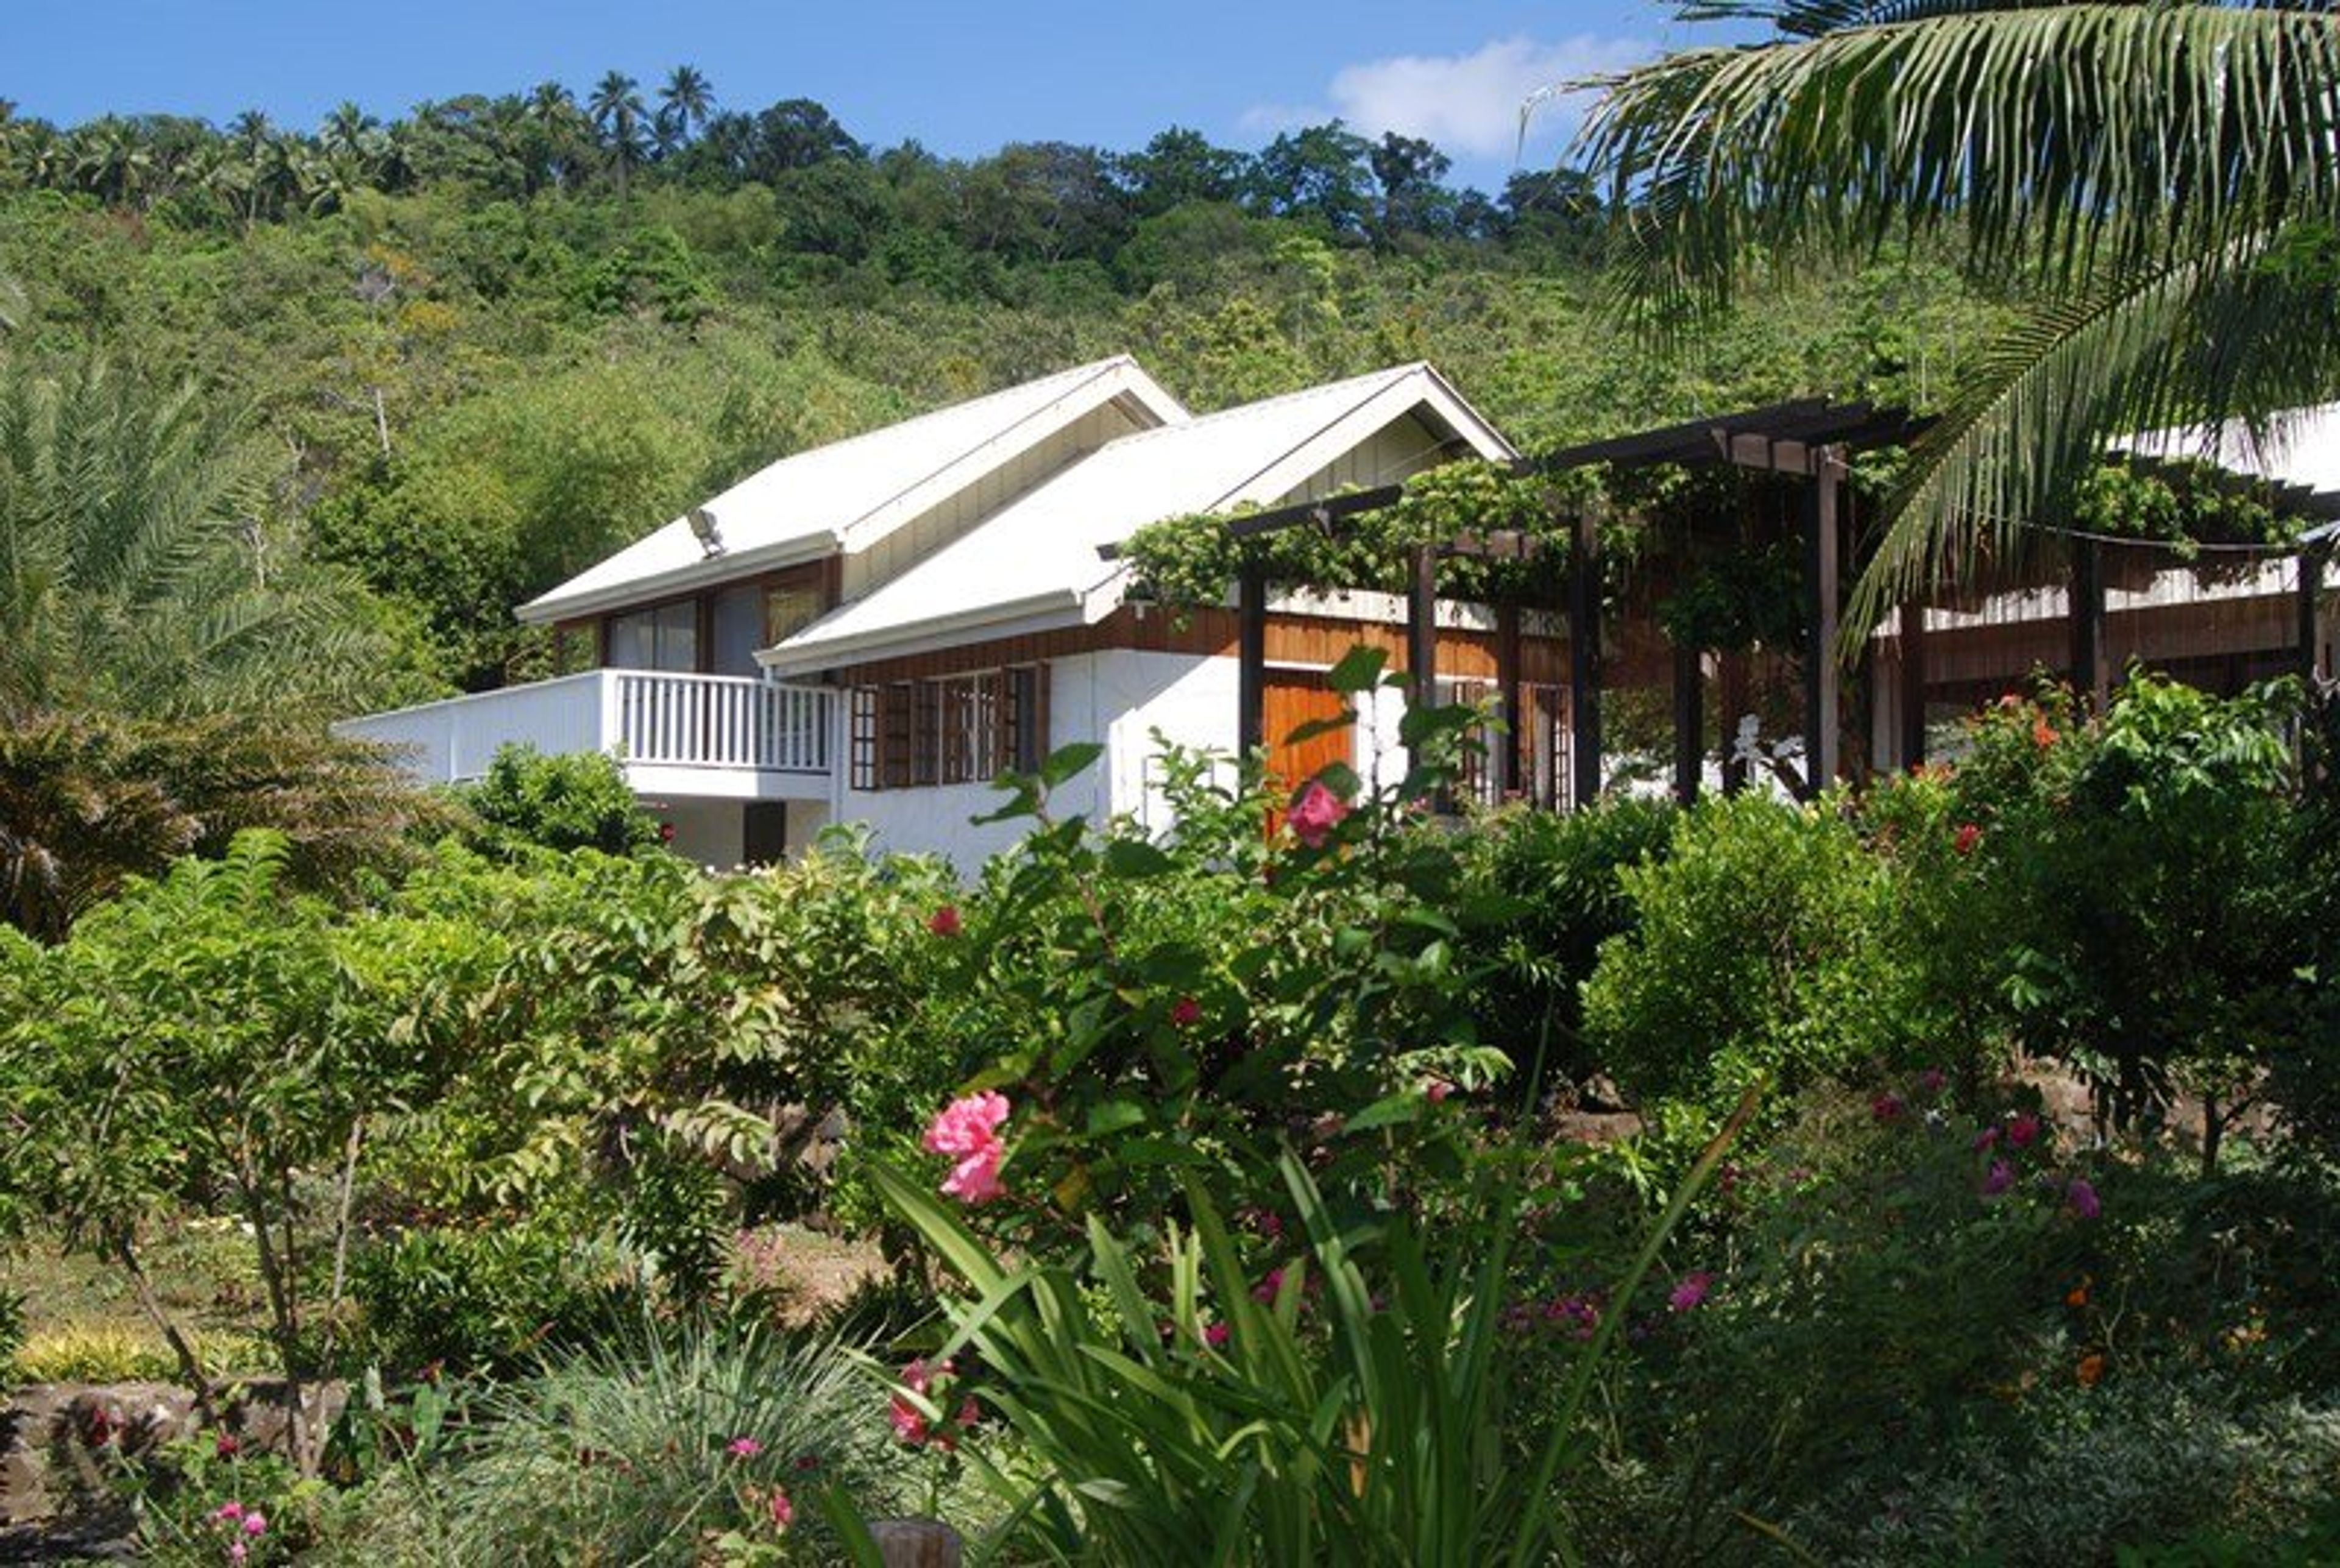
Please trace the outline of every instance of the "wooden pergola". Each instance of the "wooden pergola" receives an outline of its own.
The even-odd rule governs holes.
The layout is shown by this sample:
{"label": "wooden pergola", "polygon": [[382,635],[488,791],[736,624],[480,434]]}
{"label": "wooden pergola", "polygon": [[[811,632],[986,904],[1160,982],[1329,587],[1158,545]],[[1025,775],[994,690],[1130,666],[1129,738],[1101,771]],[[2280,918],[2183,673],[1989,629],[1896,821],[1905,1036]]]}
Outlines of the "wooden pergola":
{"label": "wooden pergola", "polygon": [[[1514,475],[1549,477],[1599,465],[1621,470],[1727,468],[1783,479],[1794,487],[1802,551],[1804,791],[1813,794],[1844,773],[1844,667],[1839,657],[1843,580],[1860,542],[1848,537],[1847,483],[1850,459],[1865,451],[1909,443],[1931,421],[1868,402],[1805,398],[1580,444],[1509,465]],[[1523,779],[1521,623],[1523,609],[1559,609],[1567,627],[1571,799],[1582,803],[1599,795],[1603,779],[1601,577],[1597,510],[1555,505],[1570,544],[1563,604],[1495,603],[1496,690],[1504,739],[1491,759],[1498,794],[1512,795]],[[1412,701],[1427,706],[1437,700],[1436,567],[1447,557],[1530,560],[1546,551],[1544,536],[1507,530],[1469,532],[1414,547],[1408,576],[1407,674]],[[2043,527],[2038,533],[2069,540],[2069,640],[2072,677],[2103,703],[2112,680],[2106,634],[2107,554],[2126,550],[2167,553],[2163,547]],[[2317,665],[2317,594],[2340,540],[2340,494],[2233,476],[2221,482],[2253,489],[2279,511],[2314,522],[2296,549],[2268,547],[2261,555],[2298,558],[2298,668],[2312,675]],[[1239,746],[1247,753],[1263,744],[1269,583],[1263,567],[1247,564],[1236,580]],[[1901,604],[1889,634],[1899,656],[1893,765],[1906,769],[1926,758],[1927,600]],[[1700,792],[1706,761],[1704,649],[1678,645],[1671,653],[1672,789],[1686,803]],[[1245,541],[1303,526],[1328,531],[1403,500],[1405,485],[1394,483],[1243,515],[1224,524],[1229,537]],[[1746,700],[1747,657],[1725,652],[1718,669],[1726,711]],[[1724,789],[1743,785],[1744,769],[1724,760]],[[2025,579],[2025,587],[2067,587],[2061,574]],[[2157,459],[2129,459],[2150,470]]]}

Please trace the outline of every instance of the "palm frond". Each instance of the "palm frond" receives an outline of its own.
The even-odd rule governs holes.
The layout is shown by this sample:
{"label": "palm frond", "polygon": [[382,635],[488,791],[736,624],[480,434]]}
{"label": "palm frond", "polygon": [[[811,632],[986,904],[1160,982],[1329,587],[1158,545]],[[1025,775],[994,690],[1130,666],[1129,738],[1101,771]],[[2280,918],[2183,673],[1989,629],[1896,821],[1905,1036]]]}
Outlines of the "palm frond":
{"label": "palm frond", "polygon": [[1760,8],[1784,30],[1779,41],[1747,48],[1691,50],[1612,78],[1587,122],[1581,150],[1638,203],[1631,224],[1632,284],[1643,304],[1723,303],[1748,257],[1868,246],[1932,230],[1961,235],[1978,269],[2036,268],[2067,284],[2291,219],[2328,217],[2340,209],[2340,22],[2321,10],[2191,5],[1806,5]]}
{"label": "palm frond", "polygon": [[1885,511],[1887,529],[1855,595],[1847,630],[1870,628],[1895,604],[1932,584],[1963,575],[1978,559],[2007,555],[2018,548],[2026,521],[2054,517],[2077,480],[2101,459],[2108,437],[2166,427],[2212,427],[2238,422],[2259,440],[2279,438],[2283,411],[2340,396],[2340,346],[2328,329],[2339,303],[2328,265],[2287,265],[2288,231],[2243,236],[2215,251],[2133,271],[2032,308],[1985,356],[1938,423],[1918,442]]}

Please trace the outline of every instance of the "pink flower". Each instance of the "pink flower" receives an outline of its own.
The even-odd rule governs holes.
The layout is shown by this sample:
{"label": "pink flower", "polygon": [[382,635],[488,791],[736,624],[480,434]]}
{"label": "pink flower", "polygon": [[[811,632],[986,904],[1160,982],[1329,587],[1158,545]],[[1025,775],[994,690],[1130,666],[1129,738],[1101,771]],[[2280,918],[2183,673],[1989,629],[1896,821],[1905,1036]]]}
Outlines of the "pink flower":
{"label": "pink flower", "polygon": [[234,1457],[240,1452],[240,1442],[233,1435],[223,1432],[217,1434],[214,1446],[215,1456],[223,1459]]}
{"label": "pink flower", "polygon": [[784,1533],[792,1525],[795,1513],[792,1502],[785,1491],[776,1487],[770,1493],[767,1503],[770,1517],[777,1531]]}
{"label": "pink flower", "polygon": [[2027,1112],[2013,1117],[2007,1128],[2008,1141],[2011,1146],[2018,1148],[2027,1147],[2038,1138],[2041,1129],[2040,1119],[2034,1114]]}
{"label": "pink flower", "polygon": [[1997,1196],[2006,1191],[2011,1184],[2013,1179],[2011,1167],[2004,1160],[1993,1160],[1989,1166],[1982,1189],[1985,1196]]}
{"label": "pink flower", "polygon": [[927,1435],[927,1424],[923,1414],[902,1395],[897,1394],[889,1400],[888,1419],[897,1438],[903,1443],[916,1444],[924,1443]]}
{"label": "pink flower", "polygon": [[231,1562],[239,1564],[246,1561],[248,1553],[245,1543],[241,1539],[232,1541],[228,1548],[228,1555]]}
{"label": "pink flower", "polygon": [[1175,1027],[1183,1029],[1191,1027],[1200,1020],[1202,1014],[1200,1004],[1194,997],[1182,997],[1173,1004],[1168,1014],[1169,1022]]}
{"label": "pink flower", "polygon": [[241,1520],[244,1513],[243,1504],[237,1501],[230,1501],[221,1504],[214,1512],[213,1517],[217,1520],[225,1521],[234,1521]]}
{"label": "pink flower", "polygon": [[760,1454],[764,1449],[760,1441],[751,1436],[743,1435],[734,1438],[726,1447],[726,1453],[735,1458],[752,1458]]}
{"label": "pink flower", "polygon": [[938,908],[928,919],[927,926],[930,932],[939,938],[954,938],[959,935],[962,928],[961,916],[955,906],[947,904]]}
{"label": "pink flower", "polygon": [[954,1418],[957,1425],[963,1428],[970,1428],[980,1420],[979,1405],[971,1394],[964,1398]]}
{"label": "pink flower", "polygon": [[1689,1273],[1674,1286],[1668,1297],[1668,1306],[1676,1314],[1687,1313],[1700,1305],[1708,1297],[1712,1285],[1710,1272],[1700,1270]]}
{"label": "pink flower", "polygon": [[996,1090],[955,1099],[937,1115],[925,1135],[924,1145],[930,1152],[956,1156],[956,1164],[939,1190],[973,1206],[1005,1195],[997,1175],[1006,1151],[996,1132],[1010,1114],[1009,1101]]}
{"label": "pink flower", "polygon": [[1005,1096],[995,1090],[956,1098],[934,1117],[924,1136],[924,1146],[931,1152],[955,1156],[967,1156],[997,1141],[997,1130],[1011,1114],[1011,1107]]}
{"label": "pink flower", "polygon": [[1878,1094],[1872,1100],[1871,1107],[1873,1116],[1881,1123],[1889,1123],[1899,1119],[1903,1113],[1904,1106],[1899,1097],[1889,1092]]}
{"label": "pink flower", "polygon": [[1425,1083],[1424,1093],[1431,1104],[1441,1104],[1455,1091],[1455,1086],[1449,1080],[1439,1077],[1432,1077]]}
{"label": "pink flower", "polygon": [[1267,1305],[1273,1305],[1281,1293],[1284,1271],[1280,1266],[1269,1271],[1254,1289],[1253,1295],[1255,1301]]}
{"label": "pink flower", "polygon": [[954,1196],[973,1206],[1004,1196],[1006,1191],[997,1176],[1005,1153],[1004,1146],[995,1141],[957,1161],[938,1189],[946,1196]]}
{"label": "pink flower", "polygon": [[1203,1335],[1204,1343],[1213,1350],[1222,1349],[1229,1343],[1232,1329],[1224,1322],[1215,1322],[1205,1326]]}
{"label": "pink flower", "polygon": [[258,1537],[266,1532],[268,1524],[264,1514],[256,1509],[246,1512],[242,1522],[242,1530],[247,1536]]}
{"label": "pink flower", "polygon": [[1348,813],[1349,808],[1319,781],[1313,779],[1304,787],[1289,809],[1286,819],[1295,837],[1309,849],[1321,848],[1334,829]]}
{"label": "pink flower", "polygon": [[2085,1220],[2092,1220],[2099,1216],[2102,1207],[2093,1186],[2086,1178],[2075,1177],[2068,1185],[2066,1196],[2068,1206],[2077,1216]]}
{"label": "pink flower", "polygon": [[2000,1128],[1996,1126],[1988,1126],[1978,1132],[1973,1142],[1973,1148],[1978,1152],[1989,1149],[1996,1146],[2000,1136]]}
{"label": "pink flower", "polygon": [[1938,1097],[1943,1090],[1946,1084],[1946,1077],[1940,1069],[1929,1067],[1918,1076],[1918,1086],[1921,1092],[1929,1097]]}
{"label": "pink flower", "polygon": [[1968,822],[1958,827],[1954,840],[1955,852],[1962,857],[1971,855],[1978,846],[1982,837],[1982,830],[1977,823]]}

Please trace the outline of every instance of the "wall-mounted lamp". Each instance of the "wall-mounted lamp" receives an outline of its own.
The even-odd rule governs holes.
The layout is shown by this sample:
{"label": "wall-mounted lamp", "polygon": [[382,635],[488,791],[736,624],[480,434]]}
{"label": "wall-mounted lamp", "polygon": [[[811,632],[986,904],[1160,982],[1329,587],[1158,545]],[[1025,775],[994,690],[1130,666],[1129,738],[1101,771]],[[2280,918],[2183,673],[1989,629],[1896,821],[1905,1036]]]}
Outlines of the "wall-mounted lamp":
{"label": "wall-mounted lamp", "polygon": [[705,557],[711,560],[724,553],[727,546],[721,537],[717,519],[710,510],[703,506],[691,508],[687,515],[691,530],[700,544]]}

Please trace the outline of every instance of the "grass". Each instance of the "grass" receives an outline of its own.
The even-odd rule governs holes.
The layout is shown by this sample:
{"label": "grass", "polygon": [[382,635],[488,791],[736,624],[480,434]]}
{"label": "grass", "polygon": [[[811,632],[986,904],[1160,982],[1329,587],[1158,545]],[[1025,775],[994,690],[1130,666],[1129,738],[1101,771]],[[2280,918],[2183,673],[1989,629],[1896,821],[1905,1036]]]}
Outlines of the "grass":
{"label": "grass", "polygon": [[[21,1292],[25,1305],[25,1345],[9,1365],[0,1367],[0,1382],[72,1381],[103,1382],[173,1376],[174,1362],[160,1335],[139,1308],[118,1268],[83,1255],[67,1253],[45,1237],[0,1257],[0,1292]],[[259,1339],[267,1324],[262,1288],[246,1239],[234,1221],[193,1218],[162,1223],[144,1238],[141,1256],[164,1305],[190,1335],[205,1358],[223,1372],[258,1372],[268,1365]]]}

